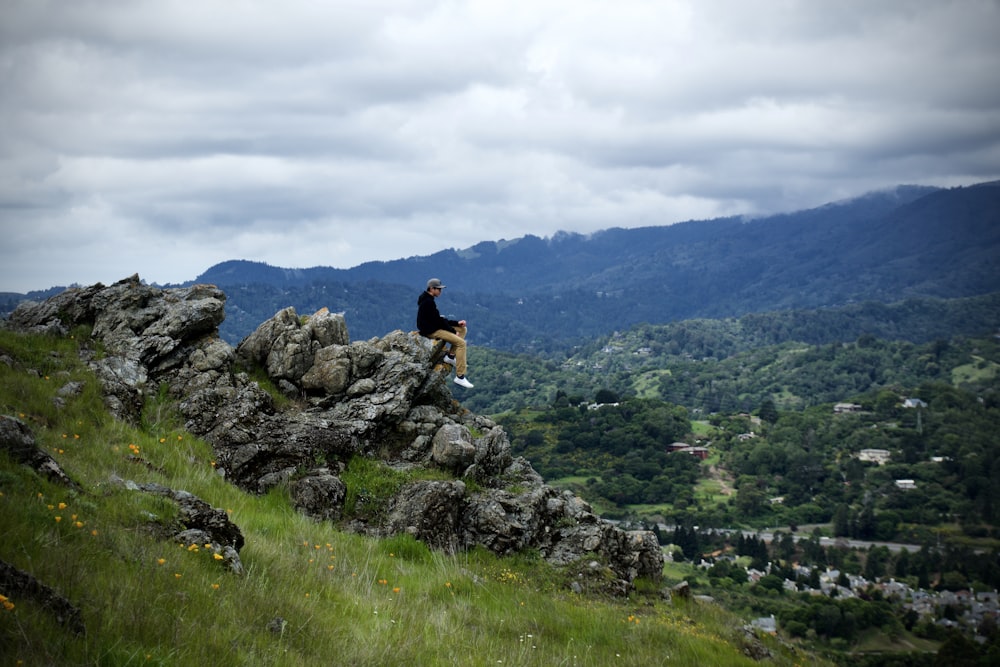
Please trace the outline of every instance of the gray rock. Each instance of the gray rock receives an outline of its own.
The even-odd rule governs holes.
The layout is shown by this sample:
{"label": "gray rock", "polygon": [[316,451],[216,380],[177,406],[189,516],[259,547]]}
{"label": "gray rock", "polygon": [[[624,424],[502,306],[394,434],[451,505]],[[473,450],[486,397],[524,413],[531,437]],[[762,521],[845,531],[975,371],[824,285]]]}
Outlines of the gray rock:
{"label": "gray rock", "polygon": [[320,391],[330,395],[335,395],[343,393],[351,382],[351,371],[352,365],[349,348],[345,345],[336,344],[321,348],[314,354],[314,365],[300,378],[303,389],[311,391]]}
{"label": "gray rock", "polygon": [[56,393],[61,397],[70,397],[78,395],[81,393],[84,387],[84,382],[73,381],[67,383],[58,389]]}
{"label": "gray rock", "polygon": [[179,521],[182,527],[173,534],[173,539],[182,544],[208,550],[217,555],[222,564],[233,573],[239,575],[244,574],[244,569],[238,552],[244,544],[244,538],[238,526],[229,520],[228,513],[224,510],[212,507],[206,502],[186,491],[172,489],[156,483],[139,484],[114,475],[110,479],[111,483],[133,491],[143,492],[166,497],[174,501],[179,509]]}
{"label": "gray rock", "polygon": [[[301,385],[304,378],[317,361],[317,353],[324,348],[328,350],[323,360],[336,360],[339,356],[339,349],[348,344],[347,329],[342,314],[333,315],[324,308],[308,318],[300,318],[294,308],[289,307],[282,310],[261,325],[237,346],[236,356],[247,365],[264,368],[271,379],[288,381],[296,385]],[[308,382],[311,388],[329,390],[336,386],[329,383],[336,381],[338,377],[328,377],[332,372],[332,368],[312,374]],[[347,385],[347,378],[341,378],[342,383],[340,390]]]}
{"label": "gray rock", "polygon": [[294,308],[289,307],[280,311],[272,318],[263,323],[237,346],[236,353],[237,357],[248,365],[264,368],[271,379],[286,379],[294,384],[299,383],[303,375],[311,368],[316,351],[321,347],[311,339],[311,329],[304,329]]}
{"label": "gray rock", "polygon": [[439,428],[432,441],[432,460],[440,467],[458,474],[462,473],[476,461],[476,447],[473,445],[471,435],[468,429],[458,424],[447,424]]}
{"label": "gray rock", "polygon": [[87,633],[80,608],[53,588],[38,579],[32,574],[18,568],[0,559],[0,591],[18,600],[32,599],[44,612],[51,614],[58,623],[81,637]]}
{"label": "gray rock", "polygon": [[102,385],[104,401],[112,415],[121,420],[134,424],[138,423],[144,402],[144,389],[147,383],[146,368],[136,360],[118,356],[110,356],[91,361],[89,365]]}
{"label": "gray rock", "polygon": [[494,426],[481,437],[475,440],[475,453],[476,477],[480,480],[497,477],[506,472],[513,462],[509,440],[505,431],[500,426]]}
{"label": "gray rock", "polygon": [[320,347],[325,347],[333,345],[346,345],[350,342],[346,323],[343,313],[330,313],[327,308],[322,308],[307,319],[302,327],[310,333],[310,338],[319,343]]}
{"label": "gray rock", "polygon": [[11,459],[23,465],[28,466],[45,477],[71,488],[76,488],[76,483],[72,481],[58,463],[46,452],[37,445],[34,435],[29,427],[19,419],[0,414],[0,451],[5,451]]}
{"label": "gray rock", "polygon": [[220,371],[225,371],[232,367],[234,356],[234,351],[228,344],[221,340],[211,340],[208,344],[192,351],[189,361],[192,369],[197,372]]}
{"label": "gray rock", "polygon": [[390,507],[387,527],[391,534],[407,533],[424,542],[430,547],[452,552],[462,546],[461,524],[463,501],[466,494],[466,486],[462,481],[418,481],[405,486],[394,498]]}
{"label": "gray rock", "polygon": [[347,489],[344,483],[328,469],[323,468],[315,470],[292,482],[290,489],[292,500],[297,510],[318,520],[339,520],[341,516]]}

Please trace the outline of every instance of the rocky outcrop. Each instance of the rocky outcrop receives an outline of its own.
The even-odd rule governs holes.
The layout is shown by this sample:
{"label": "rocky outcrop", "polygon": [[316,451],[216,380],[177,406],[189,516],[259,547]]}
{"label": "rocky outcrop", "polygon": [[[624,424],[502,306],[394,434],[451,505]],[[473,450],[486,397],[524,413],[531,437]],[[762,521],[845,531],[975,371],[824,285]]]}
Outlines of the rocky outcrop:
{"label": "rocky outcrop", "polygon": [[235,574],[242,576],[244,569],[238,553],[244,543],[244,537],[238,526],[231,522],[225,510],[212,507],[203,500],[186,491],[172,489],[155,483],[139,484],[113,476],[110,483],[135,491],[140,491],[165,497],[175,502],[179,510],[179,528],[173,532],[172,538],[179,543],[197,549],[205,548],[217,555],[222,564]]}
{"label": "rocky outcrop", "polygon": [[[663,556],[652,533],[623,531],[599,519],[585,502],[570,493],[547,486],[526,460],[512,456],[507,433],[490,419],[466,412],[451,396],[445,373],[435,369],[433,342],[413,332],[394,331],[367,341],[350,341],[344,316],[323,310],[306,317],[284,308],[233,349],[217,336],[226,296],[212,285],[167,290],[147,286],[134,276],[113,285],[71,289],[43,303],[22,303],[5,324],[20,330],[62,333],[86,324],[105,352],[88,358],[103,386],[108,406],[119,418],[137,421],[146,395],[165,392],[174,400],[188,430],[209,441],[215,450],[217,468],[231,483],[256,494],[286,483],[296,509],[319,520],[340,521],[351,529],[381,536],[407,532],[436,548],[451,551],[482,545],[501,555],[534,548],[559,565],[600,557],[625,591],[636,577],[660,578]],[[451,480],[420,480],[417,474],[386,501],[385,511],[345,517],[346,486],[340,476],[355,455],[377,459],[402,472],[434,467],[452,476]],[[250,374],[264,372],[272,388],[264,389]]]}
{"label": "rocky outcrop", "polygon": [[76,483],[68,477],[59,464],[46,452],[36,445],[34,435],[26,424],[22,420],[0,414],[0,451],[5,452],[14,461],[33,469],[46,478],[71,488],[76,488]]}
{"label": "rocky outcrop", "polygon": [[6,594],[17,598],[33,600],[41,608],[51,614],[58,623],[79,635],[86,635],[86,629],[80,608],[73,604],[64,596],[39,580],[35,576],[4,561],[0,560],[0,590]]}
{"label": "rocky outcrop", "polygon": [[198,350],[200,366],[209,366],[205,359],[214,359],[217,368],[228,366],[232,358],[231,348],[218,339],[218,327],[224,318],[225,295],[215,287],[205,286],[166,290],[143,285],[136,274],[109,287],[99,284],[86,288],[71,288],[41,303],[24,302],[13,311],[5,325],[20,331],[66,335],[77,326],[90,326],[94,339],[101,342],[105,354],[91,358],[90,363],[102,383],[109,408],[116,417],[130,421],[137,420],[143,404],[143,390],[156,386],[157,378],[185,367],[194,368],[192,356]]}

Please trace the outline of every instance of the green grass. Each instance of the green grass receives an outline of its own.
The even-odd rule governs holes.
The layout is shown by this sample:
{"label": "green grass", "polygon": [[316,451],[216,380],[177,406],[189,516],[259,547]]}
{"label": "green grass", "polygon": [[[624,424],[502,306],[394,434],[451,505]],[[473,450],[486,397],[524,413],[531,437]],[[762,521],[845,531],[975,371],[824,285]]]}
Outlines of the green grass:
{"label": "green grass", "polygon": [[940,647],[940,642],[917,637],[911,633],[905,631],[897,638],[893,639],[880,630],[872,629],[864,633],[851,649],[854,653],[872,653],[879,654],[911,651],[929,653],[936,653]]}
{"label": "green grass", "polygon": [[695,436],[709,436],[716,433],[720,430],[708,422],[703,420],[696,420],[691,422],[692,432]]}
{"label": "green grass", "polygon": [[959,385],[981,383],[993,381],[1000,377],[1000,364],[983,358],[978,356],[974,356],[974,362],[956,367],[952,370],[952,381],[955,385]]}
{"label": "green grass", "polygon": [[661,398],[659,387],[660,380],[662,377],[671,375],[671,371],[666,368],[661,370],[654,370],[643,373],[635,378],[632,387],[638,397],[643,398]]}
{"label": "green grass", "polygon": [[724,492],[722,483],[718,480],[707,478],[701,478],[697,483],[694,490],[694,497],[699,500],[708,505],[717,504],[723,505],[729,500],[730,496]]}
{"label": "green grass", "polygon": [[[0,363],[0,411],[30,424],[39,445],[51,454],[78,485],[77,490],[53,483],[0,453],[0,559],[33,575],[78,606],[86,632],[75,635],[33,598],[8,595],[8,608],[0,605],[0,660],[3,664],[58,665],[492,665],[754,665],[741,651],[741,619],[712,604],[668,604],[650,581],[629,599],[574,594],[567,585],[571,574],[530,553],[502,559],[481,548],[455,554],[436,552],[406,535],[381,540],[345,532],[332,523],[315,521],[293,511],[283,488],[259,497],[230,486],[215,470],[211,446],[182,430],[162,391],[153,391],[140,424],[135,427],[115,421],[104,411],[95,379],[77,359],[78,338],[19,337],[0,330],[0,352],[16,360],[13,367]],[[113,477],[186,490],[227,511],[247,539],[241,555],[246,574],[236,576],[214,559],[210,549],[171,542],[178,511],[171,502],[112,482]],[[361,460],[351,462],[345,482],[356,498],[363,489],[382,500],[400,480],[378,463]],[[775,656],[770,665],[821,664],[767,637]],[[84,390],[57,408],[52,398],[70,380],[84,382]]]}

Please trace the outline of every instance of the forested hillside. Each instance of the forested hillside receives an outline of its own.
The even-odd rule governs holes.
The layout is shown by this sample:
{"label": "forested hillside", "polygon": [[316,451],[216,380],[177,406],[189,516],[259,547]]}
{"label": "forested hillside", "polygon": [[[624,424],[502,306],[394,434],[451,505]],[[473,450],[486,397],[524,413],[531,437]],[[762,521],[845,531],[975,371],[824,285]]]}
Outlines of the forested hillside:
{"label": "forested hillside", "polygon": [[[883,487],[873,497],[881,500],[895,478],[919,479],[921,491],[885,500],[896,513],[878,536],[883,539],[895,538],[900,523],[934,524],[955,514],[972,524],[1000,524],[1000,441],[1000,347],[996,338],[960,339],[918,345],[868,338],[846,345],[805,346],[789,344],[740,353],[724,361],[690,360],[640,376],[626,389],[563,384],[544,402],[512,407],[503,418],[518,448],[547,477],[587,480],[583,494],[620,512],[624,506],[667,503],[676,518],[694,510],[701,525],[830,522],[838,504],[855,505],[871,490],[858,481],[867,474],[854,456],[865,447],[893,451],[892,465],[882,468],[868,480]],[[707,446],[712,460],[738,490],[731,504],[697,506],[695,489],[706,473],[695,457],[670,454],[669,446],[677,441]],[[856,405],[858,411],[838,415],[833,407],[840,402]],[[858,536],[873,537],[876,523],[857,529]],[[857,507],[849,521],[874,521]],[[930,503],[924,494],[935,488],[945,500]],[[906,398],[918,398],[927,406],[904,409]],[[769,505],[767,498],[783,496],[782,504]],[[932,457],[942,461],[925,469]]]}
{"label": "forested hillside", "polygon": [[806,211],[751,220],[732,218],[631,229],[610,229],[587,236],[563,233],[547,240],[531,236],[505,241],[486,241],[464,250],[450,249],[429,256],[363,264],[351,269],[284,269],[251,262],[226,262],[208,270],[196,280],[219,285],[230,295],[222,334],[233,344],[281,308],[293,306],[305,315],[323,307],[345,313],[353,338],[363,339],[414,326],[415,299],[430,276],[439,277],[449,286],[440,303],[442,314],[469,320],[471,344],[511,351],[547,352],[642,323],[659,324],[699,318],[724,318],[765,311],[835,307],[864,302],[891,303],[918,297],[959,298],[1000,292],[1000,185],[991,183],[956,189],[901,188]]}
{"label": "forested hillside", "polygon": [[476,391],[462,399],[474,410],[488,414],[552,403],[557,392],[592,398],[599,389],[612,389],[617,395],[662,398],[691,409],[705,412],[751,410],[769,397],[783,409],[799,409],[888,385],[912,386],[928,380],[949,380],[951,366],[974,363],[963,339],[988,337],[1000,330],[1000,294],[951,300],[922,299],[887,305],[870,303],[835,309],[778,311],[717,320],[700,319],[660,325],[645,324],[622,330],[575,347],[546,354],[517,354],[475,347],[469,352],[473,377],[477,379]]}

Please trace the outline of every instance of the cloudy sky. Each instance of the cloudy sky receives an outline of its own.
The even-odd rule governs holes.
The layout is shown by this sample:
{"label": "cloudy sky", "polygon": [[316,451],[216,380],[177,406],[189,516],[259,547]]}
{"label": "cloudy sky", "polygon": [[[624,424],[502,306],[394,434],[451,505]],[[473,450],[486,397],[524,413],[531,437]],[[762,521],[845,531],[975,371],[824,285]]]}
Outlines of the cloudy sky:
{"label": "cloudy sky", "polygon": [[179,283],[226,259],[248,259],[285,267],[350,266],[533,234],[664,224],[734,214],[754,215],[805,208],[903,183],[956,186],[1000,178],[1000,0],[281,0],[0,0],[0,291],[22,292],[58,285],[114,282],[136,272],[149,283]]}

